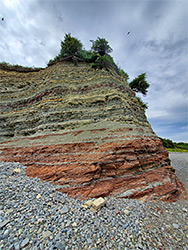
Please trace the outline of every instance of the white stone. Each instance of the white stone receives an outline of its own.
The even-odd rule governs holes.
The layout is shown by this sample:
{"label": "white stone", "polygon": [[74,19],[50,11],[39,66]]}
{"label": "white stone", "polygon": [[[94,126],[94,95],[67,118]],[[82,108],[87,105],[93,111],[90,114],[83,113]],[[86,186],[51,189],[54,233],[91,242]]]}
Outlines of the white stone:
{"label": "white stone", "polygon": [[92,207],[90,207],[90,211],[93,212],[97,213],[97,209],[96,209]]}
{"label": "white stone", "polygon": [[86,205],[81,205],[82,208],[86,208],[87,210],[88,206]]}
{"label": "white stone", "polygon": [[73,227],[76,227],[77,225],[76,221],[75,223],[74,221],[72,224]]}
{"label": "white stone", "polygon": [[129,213],[129,210],[125,209],[124,212],[126,215],[129,215],[130,211]]}
{"label": "white stone", "polygon": [[42,237],[45,238],[46,238],[51,236],[51,232],[49,231],[45,231],[42,233]]}
{"label": "white stone", "polygon": [[41,194],[38,194],[36,197],[36,199],[40,199],[41,198]]}
{"label": "white stone", "polygon": [[91,206],[93,202],[92,200],[88,200],[88,201],[84,203],[84,205],[89,206]]}
{"label": "white stone", "polygon": [[92,207],[96,209],[98,209],[103,206],[104,206],[105,202],[105,200],[101,197],[92,202]]}
{"label": "white stone", "polygon": [[19,168],[15,168],[13,171],[13,172],[18,173],[22,172],[21,171],[21,169]]}

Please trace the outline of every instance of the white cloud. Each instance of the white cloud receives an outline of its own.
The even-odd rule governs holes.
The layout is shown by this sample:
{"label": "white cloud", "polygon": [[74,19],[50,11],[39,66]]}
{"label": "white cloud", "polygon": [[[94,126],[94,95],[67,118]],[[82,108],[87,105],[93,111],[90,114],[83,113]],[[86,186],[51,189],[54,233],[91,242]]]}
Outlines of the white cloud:
{"label": "white cloud", "polygon": [[2,3],[8,8],[14,9],[20,4],[20,0],[2,0]]}
{"label": "white cloud", "polygon": [[[143,97],[144,101],[148,103],[149,107],[147,114],[153,126],[163,130],[167,129],[162,123],[171,123],[174,127],[179,126],[180,131],[179,136],[185,132],[185,126],[182,122],[185,118],[187,110],[188,58],[188,6],[187,1],[115,1],[77,1],[13,0],[1,0],[1,5],[0,16],[4,17],[5,21],[0,23],[1,42],[0,47],[0,61],[6,61],[13,64],[19,64],[27,66],[41,66],[45,67],[47,62],[58,54],[60,50],[60,42],[63,38],[65,33],[71,32],[73,36],[75,36],[82,41],[86,49],[90,48],[90,39],[95,39],[99,36],[105,37],[109,42],[114,51],[112,54],[116,62],[129,74],[131,79],[142,73],[146,72],[148,82],[151,84],[147,97]],[[170,130],[172,134],[167,134],[172,138],[174,131]],[[128,31],[132,31],[130,35],[126,35]],[[180,120],[179,125],[175,123]]]}

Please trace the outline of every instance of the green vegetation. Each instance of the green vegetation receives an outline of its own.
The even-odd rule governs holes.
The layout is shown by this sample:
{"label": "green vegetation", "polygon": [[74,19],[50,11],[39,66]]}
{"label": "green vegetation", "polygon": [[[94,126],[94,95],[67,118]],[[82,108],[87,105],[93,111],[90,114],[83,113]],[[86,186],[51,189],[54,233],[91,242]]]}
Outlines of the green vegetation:
{"label": "green vegetation", "polygon": [[83,46],[81,42],[76,38],[72,37],[70,33],[69,34],[65,34],[64,41],[61,41],[61,50],[58,56],[57,56],[52,60],[49,61],[48,66],[49,66],[59,61],[65,60],[68,61],[73,61],[76,65],[78,61],[81,60],[83,52]]}
{"label": "green vegetation", "polygon": [[138,98],[137,96],[137,99],[141,107],[142,107],[145,111],[148,107],[147,103],[144,103],[139,96]]}
{"label": "green vegetation", "polygon": [[146,78],[146,73],[144,73],[142,74],[137,77],[132,81],[129,84],[129,85],[133,91],[134,90],[135,92],[139,92],[143,94],[144,95],[146,95],[148,90],[147,90],[150,85],[149,82],[148,84],[145,78]]}
{"label": "green vegetation", "polygon": [[184,153],[188,153],[188,150],[177,148],[171,149],[173,148],[164,148],[169,152],[177,152]]}
{"label": "green vegetation", "polygon": [[[90,66],[95,69],[101,69],[103,68],[107,70],[111,69],[115,70],[116,73],[120,75],[125,82],[129,79],[129,75],[122,69],[118,67],[115,63],[113,59],[109,54],[113,51],[106,39],[98,37],[96,41],[90,40],[92,43],[91,49],[88,51],[83,48],[83,44],[76,38],[72,37],[70,33],[65,35],[64,39],[61,43],[61,50],[58,56],[57,56],[52,60],[49,61],[48,66],[52,65],[60,61],[70,61],[76,64],[79,62],[85,62],[90,63]],[[149,85],[145,79],[145,73],[140,75],[136,78],[129,84],[133,91],[137,92],[141,92],[142,94],[146,95]],[[142,108],[146,109],[148,104],[144,103],[138,96],[138,101]]]}
{"label": "green vegetation", "polygon": [[129,78],[128,72],[127,74],[123,69],[119,68],[118,69],[119,73],[122,78],[127,82]]}
{"label": "green vegetation", "polygon": [[86,51],[88,50],[82,50],[81,55],[81,59],[86,62],[89,63],[90,63],[94,62],[97,58],[97,54],[91,51],[92,50]]}
{"label": "green vegetation", "polygon": [[106,40],[106,39],[98,37],[99,38],[95,41],[91,41],[92,43],[92,48],[91,46],[92,51],[96,52],[94,53],[99,53],[100,56],[103,56],[112,52],[113,51],[112,49]]}
{"label": "green vegetation", "polygon": [[96,69],[100,69],[105,68],[107,70],[111,69],[109,68],[114,68],[117,72],[117,68],[114,62],[112,57],[109,55],[104,55],[102,56],[98,53],[94,62],[91,63],[91,67]]}
{"label": "green vegetation", "polygon": [[61,50],[60,55],[62,58],[71,57],[75,56],[76,57],[80,58],[82,52],[83,46],[81,42],[77,39],[71,36],[70,32],[69,34],[65,34],[65,36],[64,41],[61,41]]}
{"label": "green vegetation", "polygon": [[112,50],[112,49],[106,40],[103,38],[98,37],[96,41],[92,41],[92,45],[91,50],[88,51],[84,49],[82,43],[76,38],[72,37],[70,33],[65,35],[64,39],[65,40],[61,41],[61,50],[58,56],[57,56],[52,60],[49,61],[48,66],[52,65],[57,62],[62,61],[70,61],[76,64],[79,62],[85,62],[90,63],[91,67],[96,69],[100,69],[105,68],[107,71],[110,67],[111,68],[115,69],[119,74],[118,69],[118,68],[114,62],[112,57],[108,54],[113,51]]}
{"label": "green vegetation", "polygon": [[158,137],[160,138],[162,142],[164,147],[165,147],[167,151],[172,152],[188,152],[188,143],[181,142],[177,143],[172,141],[168,139]]}
{"label": "green vegetation", "polygon": [[70,61],[76,64],[79,62],[85,62],[90,63],[92,68],[99,69],[105,68],[107,70],[112,67],[113,68],[118,72],[118,69],[112,58],[109,54],[112,50],[112,49],[106,40],[103,38],[98,37],[96,41],[92,41],[92,45],[91,50],[88,51],[83,49],[83,46],[81,42],[76,38],[72,37],[70,33],[69,34],[65,34],[64,41],[61,41],[61,50],[58,56],[57,56],[52,60],[49,61],[48,66],[49,66],[59,61]]}
{"label": "green vegetation", "polygon": [[[144,73],[140,75],[134,79],[129,84],[129,85],[133,91],[142,93],[145,96],[147,93],[148,89],[150,85],[146,80],[146,73]],[[139,103],[141,107],[142,107],[145,111],[148,107],[147,103],[144,103],[141,99],[140,97],[137,97]]]}
{"label": "green vegetation", "polygon": [[[113,70],[127,83],[129,76],[125,71],[117,66],[113,59],[109,54],[113,51],[106,39],[98,37],[96,41],[90,40],[92,43],[91,49],[88,51],[83,48],[81,41],[74,37],[69,33],[64,35],[64,39],[61,43],[61,49],[59,54],[55,58],[50,60],[47,65],[50,66],[58,62],[64,61],[68,61],[73,63],[76,65],[80,62],[90,63],[90,66],[95,69],[100,69]],[[147,92],[147,88],[150,86],[146,81],[145,77],[146,73],[144,73],[135,78],[132,82],[128,83],[132,90],[136,92],[140,92],[145,96]],[[24,72],[30,72],[42,70],[39,68],[24,67],[17,65],[12,65],[2,62],[4,63],[0,63],[0,69],[3,69],[11,71]],[[147,104],[142,101],[139,97],[137,97],[139,105],[144,109],[147,109]]]}
{"label": "green vegetation", "polygon": [[8,63],[4,62],[0,63],[0,69],[5,70],[11,71],[22,72],[34,72],[39,71],[43,68],[35,68],[29,67],[25,67],[18,65],[12,65]]}

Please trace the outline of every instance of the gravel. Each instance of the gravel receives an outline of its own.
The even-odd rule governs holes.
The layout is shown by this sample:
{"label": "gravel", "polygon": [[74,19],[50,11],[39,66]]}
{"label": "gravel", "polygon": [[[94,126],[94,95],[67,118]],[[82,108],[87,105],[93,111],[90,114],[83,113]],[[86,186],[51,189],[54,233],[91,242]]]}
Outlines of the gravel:
{"label": "gravel", "polygon": [[174,168],[175,168],[177,177],[183,182],[185,187],[188,193],[188,153],[170,153],[169,156],[170,160],[171,158],[171,163]]}
{"label": "gravel", "polygon": [[107,249],[111,250],[128,249],[161,249],[184,250],[188,249],[188,206],[180,202],[171,203],[153,202],[148,202],[142,203],[141,201],[125,199],[116,199],[111,197],[105,198],[105,205],[96,212],[90,210],[82,207],[85,202],[78,199],[73,199],[62,193],[55,191],[55,186],[47,182],[44,182],[37,178],[30,178],[25,175],[25,167],[17,163],[6,163],[0,162],[0,250],[11,249],[15,250],[23,249],[34,250],[42,249],[47,250],[58,249],[62,250],[75,249],[92,249],[90,250]]}

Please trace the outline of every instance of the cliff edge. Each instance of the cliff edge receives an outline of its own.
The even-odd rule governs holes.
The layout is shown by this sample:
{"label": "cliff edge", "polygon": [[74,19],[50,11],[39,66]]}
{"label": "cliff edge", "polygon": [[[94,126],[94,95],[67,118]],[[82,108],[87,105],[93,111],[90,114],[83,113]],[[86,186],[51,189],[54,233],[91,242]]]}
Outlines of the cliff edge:
{"label": "cliff edge", "polygon": [[144,110],[139,104],[135,94],[116,72],[112,70],[95,70],[90,68],[89,64],[79,63],[76,67],[72,63],[60,62],[37,72],[20,72],[0,70],[0,89],[1,93],[0,104],[0,161],[6,161],[19,162],[27,166],[27,175],[33,177],[39,177],[43,180],[49,181],[57,185],[59,190],[72,196],[81,198],[90,197],[108,196],[132,198],[140,198],[144,200],[155,199],[166,201],[174,201],[186,195],[182,184],[176,177],[173,169],[170,165],[168,154],[162,145],[160,139],[156,136],[147,120]]}

